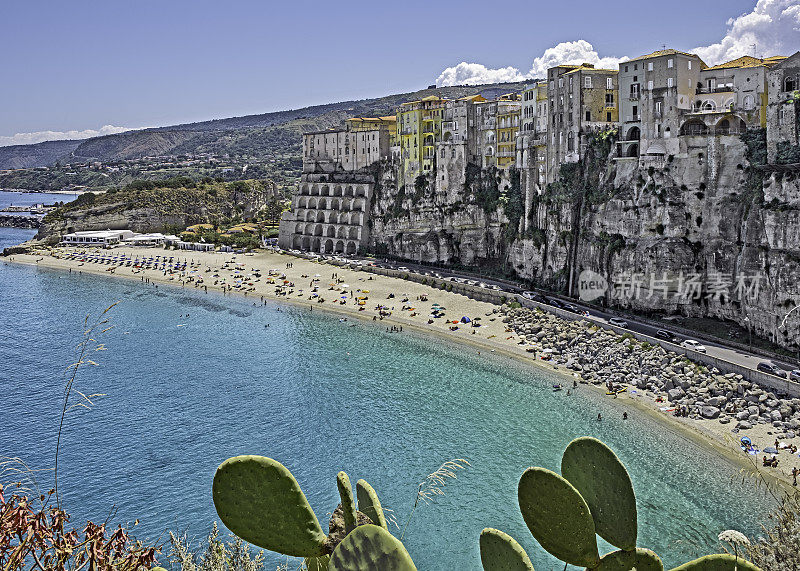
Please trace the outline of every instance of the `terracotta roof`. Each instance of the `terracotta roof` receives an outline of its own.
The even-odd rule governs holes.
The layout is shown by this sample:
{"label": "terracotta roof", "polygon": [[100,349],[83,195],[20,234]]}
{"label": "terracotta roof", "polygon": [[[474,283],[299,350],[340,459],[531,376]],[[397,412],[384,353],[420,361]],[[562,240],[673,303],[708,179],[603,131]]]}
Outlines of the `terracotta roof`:
{"label": "terracotta roof", "polygon": [[763,59],[750,56],[742,56],[742,57],[714,66],[706,68],[710,70],[724,69],[743,68],[763,66],[769,67],[786,58],[785,56],[773,56]]}

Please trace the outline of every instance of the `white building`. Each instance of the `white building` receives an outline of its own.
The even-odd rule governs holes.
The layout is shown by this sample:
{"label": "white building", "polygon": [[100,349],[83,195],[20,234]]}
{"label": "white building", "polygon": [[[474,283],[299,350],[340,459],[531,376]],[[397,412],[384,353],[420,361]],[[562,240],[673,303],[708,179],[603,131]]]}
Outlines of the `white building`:
{"label": "white building", "polygon": [[127,230],[107,230],[103,231],[83,231],[67,234],[62,237],[62,243],[67,245],[96,246],[107,246],[117,244],[134,236],[134,232]]}

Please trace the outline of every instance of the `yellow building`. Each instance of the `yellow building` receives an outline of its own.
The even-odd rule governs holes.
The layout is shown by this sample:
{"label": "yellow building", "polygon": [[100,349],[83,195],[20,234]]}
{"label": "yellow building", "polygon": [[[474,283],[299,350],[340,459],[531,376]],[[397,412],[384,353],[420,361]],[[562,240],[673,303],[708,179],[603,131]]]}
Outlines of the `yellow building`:
{"label": "yellow building", "polygon": [[520,113],[519,97],[509,96],[503,96],[498,100],[496,121],[497,129],[497,154],[496,163],[498,168],[506,168],[515,164],[516,160],[516,140],[519,129]]}
{"label": "yellow building", "polygon": [[389,145],[392,146],[396,145],[397,137],[397,119],[395,115],[371,118],[367,117],[354,117],[347,120],[350,132],[377,131],[386,128],[389,133]]}
{"label": "yellow building", "polygon": [[412,184],[418,175],[431,173],[435,168],[435,144],[441,140],[441,128],[445,105],[448,100],[435,96],[430,96],[419,100],[402,104],[396,116],[396,126],[397,140],[400,147],[401,171],[403,175],[402,184]]}

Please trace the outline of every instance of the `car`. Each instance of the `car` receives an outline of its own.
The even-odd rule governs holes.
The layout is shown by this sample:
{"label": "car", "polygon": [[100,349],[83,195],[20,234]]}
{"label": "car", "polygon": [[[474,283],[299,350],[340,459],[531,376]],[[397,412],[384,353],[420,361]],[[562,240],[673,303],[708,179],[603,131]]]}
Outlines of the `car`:
{"label": "car", "polygon": [[399,271],[407,272],[410,271],[408,267],[402,266],[395,268]]}
{"label": "car", "polygon": [[495,291],[503,291],[501,287],[497,285],[493,284],[489,286],[489,288]]}
{"label": "car", "polygon": [[655,336],[659,338],[670,342],[675,343],[679,342],[679,338],[671,332],[663,329],[656,330]]}
{"label": "car", "polygon": [[574,313],[580,313],[581,311],[575,304],[569,303],[563,303],[563,308],[568,311]]}
{"label": "car", "polygon": [[784,378],[786,377],[786,371],[785,371],[773,363],[764,361],[757,364],[757,370],[763,372],[776,376]]}
{"label": "car", "polygon": [[530,291],[523,291],[522,295],[525,299],[534,300],[538,295],[536,292]]}
{"label": "car", "polygon": [[685,348],[699,352],[706,353],[706,348],[702,344],[695,340],[687,339],[681,343],[681,346]]}
{"label": "car", "polygon": [[552,298],[548,298],[543,296],[543,298],[545,301],[544,303],[560,309],[563,309],[564,307],[563,303],[557,300]]}
{"label": "car", "polygon": [[621,318],[615,317],[611,317],[613,318],[608,319],[608,323],[615,326],[624,328],[628,328],[629,325],[627,321]]}
{"label": "car", "polygon": [[790,371],[789,376],[790,380],[798,382],[800,382],[800,369],[795,369]]}

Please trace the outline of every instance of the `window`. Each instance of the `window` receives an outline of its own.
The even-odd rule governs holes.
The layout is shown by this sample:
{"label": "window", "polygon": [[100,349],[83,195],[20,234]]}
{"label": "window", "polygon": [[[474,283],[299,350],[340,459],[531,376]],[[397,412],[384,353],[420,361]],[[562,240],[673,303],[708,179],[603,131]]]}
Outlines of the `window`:
{"label": "window", "polygon": [[788,92],[793,91],[797,89],[797,82],[796,82],[794,77],[786,77],[784,81],[784,91]]}
{"label": "window", "polygon": [[752,95],[746,95],[743,100],[743,106],[745,110],[752,110],[754,106],[754,99]]}
{"label": "window", "polygon": [[653,71],[653,62],[648,62],[647,69],[649,71]]}
{"label": "window", "polygon": [[613,78],[609,77],[607,78],[606,79],[606,89],[613,89]]}
{"label": "window", "polygon": [[592,121],[591,120],[591,114],[590,110],[587,110],[585,113],[585,120],[588,122]]}
{"label": "window", "polygon": [[610,112],[606,112],[606,121],[608,122],[612,122],[612,113]]}
{"label": "window", "polygon": [[563,87],[563,77],[559,77],[558,80],[558,87],[561,88]]}
{"label": "window", "polygon": [[692,68],[692,62],[690,59],[688,62],[688,69],[691,70]]}
{"label": "window", "polygon": [[607,93],[605,96],[605,103],[606,107],[614,107],[614,94],[612,93]]}
{"label": "window", "polygon": [[667,67],[669,68],[673,68],[674,66],[674,60],[672,59],[668,59],[667,63]]}
{"label": "window", "polygon": [[672,77],[668,77],[670,78],[667,78],[667,87],[669,88],[673,87],[674,82]]}
{"label": "window", "polygon": [[629,66],[626,65],[624,69],[625,69],[625,72],[628,72],[629,70]]}
{"label": "window", "polygon": [[638,69],[638,64],[634,64],[634,71],[637,71]]}
{"label": "window", "polygon": [[570,132],[568,135],[567,144],[567,150],[569,151],[573,151],[574,149],[574,138],[573,133]]}
{"label": "window", "polygon": [[650,80],[648,82],[648,90],[653,90],[654,81]]}
{"label": "window", "polygon": [[585,88],[592,88],[592,80],[591,76],[587,75],[584,79],[584,84]]}

